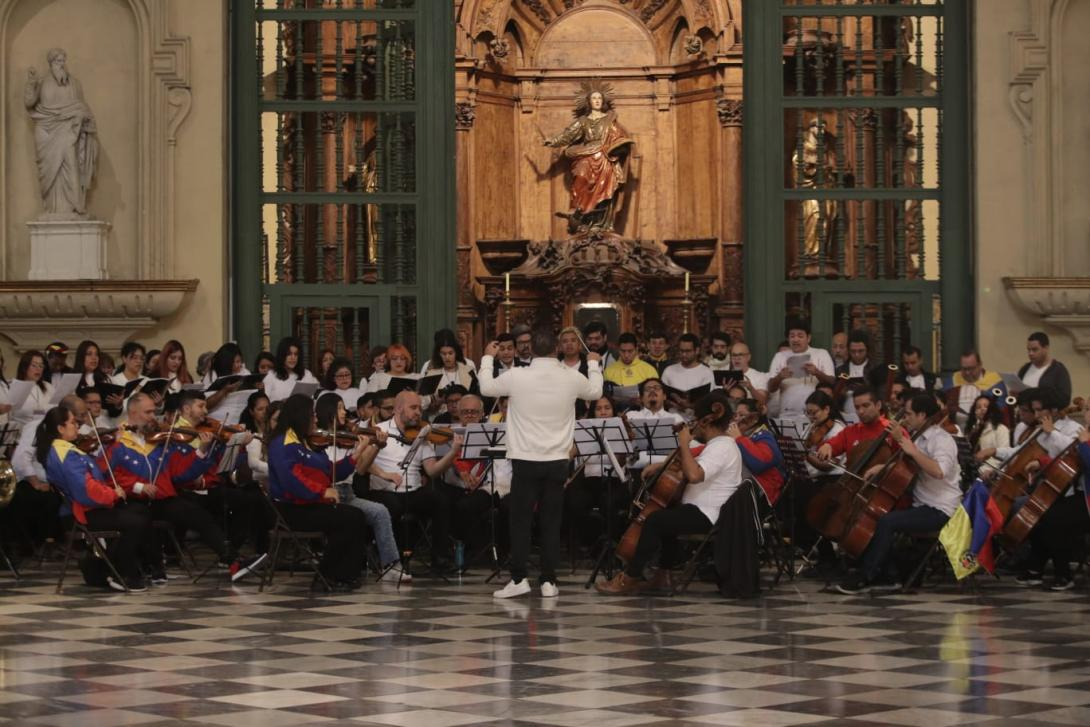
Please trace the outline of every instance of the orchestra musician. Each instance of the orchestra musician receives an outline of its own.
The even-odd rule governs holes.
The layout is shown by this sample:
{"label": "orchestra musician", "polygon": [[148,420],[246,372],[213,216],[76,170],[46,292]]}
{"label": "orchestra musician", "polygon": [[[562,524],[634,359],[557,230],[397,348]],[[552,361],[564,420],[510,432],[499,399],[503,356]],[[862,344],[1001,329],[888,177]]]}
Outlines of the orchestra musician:
{"label": "orchestra musician", "polygon": [[[604,521],[607,511],[611,513],[612,532],[606,535],[615,540],[623,529],[623,521],[616,514],[622,512],[629,499],[629,492],[617,480],[620,473],[613,472],[609,457],[604,454],[576,456],[575,463],[577,472],[581,474],[570,481],[564,492],[564,513],[579,542],[586,546],[596,542],[604,528],[604,522],[597,522],[594,512],[596,507]],[[611,418],[616,416],[612,400],[603,396],[596,400],[587,418]],[[613,482],[607,484],[607,478],[611,478]]]}
{"label": "orchestra musician", "polygon": [[109,541],[106,552],[124,582],[117,582],[112,575],[107,576],[107,587],[119,591],[141,592],[147,589],[139,568],[142,563],[151,574],[156,572],[160,558],[153,534],[151,513],[145,505],[127,501],[125,491],[101,470],[94,458],[79,450],[73,443],[79,434],[80,424],[76,415],[65,404],[49,410],[35,430],[35,459],[44,468],[49,482],[61,492],[70,504],[73,517],[82,524],[95,531],[117,531],[120,536]]}
{"label": "orchestra musician", "polygon": [[[671,589],[670,571],[676,562],[677,550],[677,536],[685,534],[701,534],[709,532],[716,524],[722,506],[741,485],[743,466],[738,444],[728,433],[733,417],[730,401],[724,392],[716,390],[696,403],[695,412],[696,420],[692,433],[686,426],[678,433],[678,456],[686,484],[680,504],[653,512],[646,519],[633,557],[626,563],[625,568],[611,579],[596,583],[597,592],[610,595],[632,595],[650,591],[658,592]],[[656,552],[660,552],[658,568],[650,579],[645,579],[645,570]],[[654,464],[644,469],[643,479],[652,479],[664,465]],[[691,448],[694,437],[706,444],[698,456],[693,455]]]}
{"label": "orchestra musician", "polygon": [[[365,515],[357,508],[339,505],[335,481],[368,469],[379,449],[365,437],[359,437],[350,455],[334,463],[322,452],[312,450],[308,444],[315,422],[312,398],[297,393],[284,400],[268,445],[269,492],[280,514],[293,529],[322,531],[327,541],[317,569],[334,592],[349,592],[361,586],[361,574],[366,561],[367,531]],[[322,579],[316,575],[311,588],[325,588]]]}
{"label": "orchestra musician", "polygon": [[817,451],[816,458],[821,462],[828,462],[849,452],[861,441],[878,439],[885,436],[890,423],[882,413],[882,406],[874,389],[863,384],[854,388],[851,393],[859,421],[845,427],[834,435],[830,435]]}
{"label": "orchestra musician", "polygon": [[977,465],[988,464],[994,467],[999,465],[999,461],[993,459],[1000,448],[1008,448],[1011,444],[1011,432],[1003,421],[1003,414],[995,397],[988,395],[981,395],[974,401],[971,415],[967,422],[967,435],[974,460]]}
{"label": "orchestra musician", "polygon": [[909,345],[903,349],[901,356],[901,367],[896,380],[909,389],[916,389],[931,392],[937,388],[938,377],[933,373],[924,369],[922,349],[914,345]]}
{"label": "orchestra musician", "polygon": [[[129,500],[147,503],[154,519],[168,521],[176,529],[194,530],[216,555],[220,566],[228,571],[233,581],[241,579],[264,559],[241,559],[227,540],[216,521],[208,511],[191,501],[178,496],[176,483],[192,482],[205,475],[216,462],[207,456],[212,440],[210,431],[198,434],[199,447],[189,449],[183,454],[176,449],[176,443],[163,436],[155,417],[155,401],[146,394],[138,392],[129,398],[126,405],[127,422],[114,444],[107,447],[107,465]],[[167,578],[160,562],[151,574],[153,583],[165,583]]]}
{"label": "orchestra musician", "polygon": [[984,368],[979,353],[974,349],[968,349],[961,354],[959,364],[961,368],[944,382],[945,397],[951,420],[964,431],[973,402],[982,394],[988,393],[994,388],[1002,388],[1002,377],[996,371],[989,371]]}
{"label": "orchestra musician", "polygon": [[[807,479],[794,481],[791,488],[794,512],[794,538],[801,549],[808,553],[818,541],[819,535],[806,519],[807,505],[821,488],[837,480],[839,470],[844,464],[845,457],[841,455],[829,461],[823,461],[817,457],[817,451],[823,442],[837,436],[846,426],[835,413],[833,399],[826,392],[818,390],[811,394],[806,400],[806,413],[809,424],[804,443],[807,454],[805,463],[807,474]],[[830,563],[836,559],[831,544],[827,539],[822,539],[818,550],[819,562]]]}
{"label": "orchestra musician", "polygon": [[1027,565],[1016,581],[1020,585],[1028,587],[1043,585],[1044,567],[1050,559],[1053,564],[1053,579],[1047,588],[1052,591],[1065,591],[1074,588],[1074,580],[1070,565],[1078,543],[1082,542],[1090,529],[1090,503],[1086,498],[1086,473],[1090,471],[1090,426],[1090,413],[1076,435],[1078,443],[1077,450],[1083,475],[1077,478],[1065,494],[1046,511],[1030,533],[1031,550]]}
{"label": "orchestra musician", "polygon": [[781,451],[774,435],[769,429],[757,402],[752,399],[744,399],[735,405],[734,416],[726,433],[738,444],[743,464],[743,479],[752,479],[759,484],[770,506],[775,506],[779,498],[786,480],[786,466]]}
{"label": "orchestra musician", "polygon": [[551,331],[536,330],[532,340],[533,361],[530,366],[512,370],[499,377],[492,377],[492,362],[498,348],[494,340],[486,347],[481,366],[481,394],[490,397],[507,397],[507,448],[513,471],[510,516],[511,553],[510,558],[511,580],[505,587],[494,592],[494,598],[508,598],[523,595],[530,591],[527,568],[535,502],[538,507],[542,547],[540,584],[542,597],[557,598],[556,567],[559,560],[561,518],[563,505],[563,486],[569,467],[570,449],[574,440],[575,402],[581,400],[597,400],[602,394],[603,381],[598,353],[587,354],[587,377],[554,358],[558,343]]}
{"label": "orchestra musician", "polygon": [[[679,414],[665,409],[666,399],[665,388],[659,378],[652,378],[644,381],[639,386],[643,408],[635,411],[628,411],[625,416],[629,423],[639,428],[639,421],[669,419],[673,425],[683,424],[686,420]],[[635,470],[640,470],[652,463],[664,461],[668,455],[658,454],[651,454],[641,451],[630,467]]]}
{"label": "orchestra musician", "polygon": [[1051,356],[1049,335],[1039,331],[1030,334],[1027,341],[1027,362],[1017,372],[1018,377],[1026,387],[1053,389],[1062,401],[1070,401],[1072,396],[1072,386],[1070,374],[1064,364]]}
{"label": "orchestra musician", "polygon": [[[894,422],[890,428],[890,436],[906,458],[910,458],[919,470],[912,491],[912,508],[890,511],[879,519],[872,539],[863,554],[860,571],[836,586],[841,593],[852,595],[871,590],[895,590],[901,587],[896,578],[883,577],[897,533],[922,533],[939,531],[960,504],[962,495],[960,487],[961,474],[957,446],[953,438],[941,425],[932,421],[941,408],[932,393],[918,393],[906,402],[904,417],[905,428]],[[866,477],[873,478],[884,466],[878,463],[867,470]]]}

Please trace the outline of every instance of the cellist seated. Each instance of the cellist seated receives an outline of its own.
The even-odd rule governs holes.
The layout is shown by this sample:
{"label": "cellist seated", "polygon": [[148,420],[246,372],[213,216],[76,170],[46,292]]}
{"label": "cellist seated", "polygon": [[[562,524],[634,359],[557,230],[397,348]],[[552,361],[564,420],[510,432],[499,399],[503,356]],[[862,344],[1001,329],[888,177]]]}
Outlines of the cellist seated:
{"label": "cellist seated", "polygon": [[[714,527],[721,507],[740,486],[742,479],[742,459],[737,442],[727,434],[734,414],[725,391],[714,391],[697,402],[695,409],[696,420],[692,433],[687,427],[679,431],[676,458],[686,485],[679,504],[652,513],[647,517],[633,555],[626,564],[625,569],[613,578],[596,584],[597,591],[607,594],[630,595],[646,591],[657,592],[671,590],[670,571],[676,560],[677,536],[685,534],[706,534]],[[643,574],[652,557],[661,549],[659,568],[648,581]],[[665,463],[656,463],[644,468],[644,479],[652,479],[663,468]],[[694,437],[706,443],[702,452],[696,457],[689,447]]]}
{"label": "cellist seated", "polygon": [[[956,443],[951,435],[939,424],[930,423],[941,408],[931,394],[921,393],[906,401],[904,422],[908,430],[895,423],[891,425],[890,436],[919,470],[913,490],[912,508],[891,511],[878,520],[873,536],[862,555],[861,569],[836,587],[842,593],[852,595],[871,590],[895,590],[900,587],[895,578],[883,577],[897,533],[925,533],[939,531],[954,512],[961,500],[960,480],[961,474]],[[876,472],[868,471],[867,476],[873,476]],[[872,469],[882,469],[879,464]]]}

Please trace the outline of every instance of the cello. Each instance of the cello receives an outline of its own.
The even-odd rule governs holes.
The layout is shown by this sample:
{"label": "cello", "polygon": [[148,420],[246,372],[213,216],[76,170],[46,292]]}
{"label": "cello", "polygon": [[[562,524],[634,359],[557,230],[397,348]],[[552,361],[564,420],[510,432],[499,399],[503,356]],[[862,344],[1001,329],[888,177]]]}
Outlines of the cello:
{"label": "cello", "polygon": [[1008,548],[1013,549],[1023,542],[1045,514],[1064,494],[1068,488],[1083,471],[1078,451],[1080,442],[1077,438],[1058,456],[1049,463],[1039,474],[1032,492],[1026,502],[1011,518],[1002,531],[1002,540]]}
{"label": "cello", "polygon": [[[897,449],[882,466],[881,471],[861,483],[850,505],[845,528],[838,540],[841,549],[851,556],[860,558],[873,537],[880,519],[895,508],[902,497],[909,491],[919,472],[919,465],[912,459],[906,456],[903,449]],[[947,412],[941,409],[912,434],[911,441],[915,440],[932,426],[941,426],[947,417]]]}
{"label": "cello", "polygon": [[[616,548],[616,556],[625,563],[630,561],[634,555],[647,519],[655,512],[665,509],[680,502],[686,486],[688,483],[683,471],[680,453],[682,448],[678,447],[668,457],[659,471],[645,487],[642,502],[638,497],[634,504],[636,511]],[[722,411],[715,411],[705,419],[711,420],[721,415]],[[700,419],[697,426],[703,425],[704,419]]]}
{"label": "cello", "polygon": [[1015,452],[995,472],[991,479],[990,493],[1005,522],[1009,516],[1015,499],[1025,494],[1031,478],[1025,470],[1030,462],[1038,461],[1047,455],[1046,450],[1036,441],[1041,431],[1038,427],[1029,432],[1028,438],[1023,441]]}
{"label": "cello", "polygon": [[822,487],[807,505],[806,518],[809,525],[822,536],[830,540],[839,541],[847,528],[851,505],[859,495],[859,491],[867,483],[861,474],[874,465],[885,463],[894,454],[884,435],[878,438],[858,441],[848,453],[846,465],[841,469],[842,473],[836,481]]}

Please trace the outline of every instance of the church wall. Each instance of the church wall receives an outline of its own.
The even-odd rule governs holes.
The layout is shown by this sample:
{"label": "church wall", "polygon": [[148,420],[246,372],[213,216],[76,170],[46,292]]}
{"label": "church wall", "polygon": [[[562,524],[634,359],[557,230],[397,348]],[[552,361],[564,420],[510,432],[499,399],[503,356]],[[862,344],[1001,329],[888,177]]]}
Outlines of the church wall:
{"label": "church wall", "polygon": [[477,191],[477,198],[490,201],[475,206],[478,239],[514,239],[518,234],[519,214],[517,172],[517,134],[514,127],[516,112],[513,101],[511,84],[482,80],[475,124],[477,131],[473,136],[475,169],[473,182]]}
{"label": "church wall", "polygon": [[1090,28],[1090,15],[1082,2],[1068,3],[1069,13],[1079,4],[1084,7],[1068,16],[1066,34],[1081,41],[1064,44],[1062,118],[1067,121],[1062,142],[1069,175],[1055,193],[1064,195],[1064,203],[1053,206],[1047,217],[1063,231],[1062,249],[1068,252],[1062,270],[1052,271],[1046,257],[1042,223],[1035,221],[1033,203],[1039,187],[1047,182],[1033,165],[1032,144],[1012,109],[1012,32],[1031,30],[1032,0],[990,0],[975,5],[973,43],[974,65],[974,161],[976,324],[978,344],[987,368],[1014,372],[1025,360],[1025,339],[1033,330],[1044,330],[1051,338],[1053,355],[1069,366],[1077,393],[1090,391],[1090,358],[1075,350],[1070,333],[1019,308],[1004,287],[1004,276],[1090,275],[1090,255],[1086,255],[1090,226],[1085,200],[1090,193],[1090,177],[1084,172],[1090,163],[1090,135],[1086,119],[1090,118],[1087,61],[1089,51],[1080,47]]}
{"label": "church wall", "polygon": [[[54,45],[67,49],[69,72],[81,82],[88,105],[95,117],[99,142],[98,168],[89,197],[89,217],[107,220],[111,225],[107,255],[110,280],[141,280],[136,251],[148,251],[152,242],[139,237],[138,172],[142,155],[146,154],[137,120],[138,63],[148,64],[140,56],[137,17],[130,0],[23,0],[15,4],[2,31],[5,35],[3,86],[5,125],[3,176],[3,269],[0,280],[27,281],[30,257],[26,222],[40,213],[33,145],[33,130],[22,100],[28,65],[34,64],[42,75],[47,72],[45,52]],[[133,330],[131,338],[158,349],[167,339],[176,338],[185,344],[192,364],[201,351],[217,347],[225,339],[227,322],[227,112],[227,13],[222,0],[153,0],[168,6],[167,34],[188,41],[188,78],[192,104],[177,130],[172,196],[174,241],[167,270],[170,280],[199,280],[196,292],[187,294],[179,309],[152,329]],[[18,355],[9,339],[0,336],[8,376],[12,376]],[[78,340],[65,340],[73,349]]]}

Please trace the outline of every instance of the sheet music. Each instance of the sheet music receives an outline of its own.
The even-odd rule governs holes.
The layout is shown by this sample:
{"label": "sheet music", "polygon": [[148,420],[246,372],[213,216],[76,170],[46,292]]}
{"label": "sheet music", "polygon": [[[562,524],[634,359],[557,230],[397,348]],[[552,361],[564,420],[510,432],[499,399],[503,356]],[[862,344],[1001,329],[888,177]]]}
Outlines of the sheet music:
{"label": "sheet music", "polygon": [[8,402],[12,407],[12,413],[18,412],[22,408],[36,384],[29,381],[14,379],[9,382],[8,389]]}
{"label": "sheet music", "polygon": [[215,409],[209,412],[209,416],[220,420],[225,423],[235,423],[239,422],[241,415],[247,406],[249,398],[253,392],[248,390],[231,393],[224,398]]}
{"label": "sheet music", "polygon": [[634,431],[633,450],[641,452],[648,452],[652,454],[666,454],[674,451],[678,447],[676,432],[674,431],[675,419],[667,417],[652,419],[631,419],[630,423]]}
{"label": "sheet music", "polygon": [[805,367],[811,360],[811,356],[808,354],[797,354],[789,356],[785,366],[790,372],[791,378],[804,378],[808,376]]}
{"label": "sheet music", "polygon": [[53,387],[53,394],[49,402],[50,406],[57,406],[64,397],[75,392],[83,376],[78,373],[67,373],[59,376],[54,375],[51,380]]}

